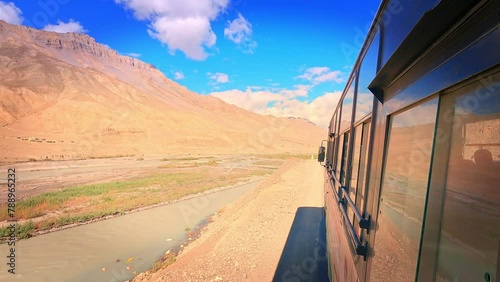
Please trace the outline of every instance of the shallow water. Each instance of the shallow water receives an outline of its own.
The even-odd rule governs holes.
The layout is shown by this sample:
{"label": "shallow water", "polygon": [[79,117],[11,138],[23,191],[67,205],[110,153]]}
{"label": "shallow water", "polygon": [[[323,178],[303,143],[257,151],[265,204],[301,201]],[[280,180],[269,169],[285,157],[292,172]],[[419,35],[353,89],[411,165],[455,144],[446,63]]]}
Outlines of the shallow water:
{"label": "shallow water", "polygon": [[[103,221],[55,232],[25,240],[16,243],[16,276],[7,272],[7,265],[8,245],[0,245],[0,281],[55,282],[69,281],[73,282],[102,281],[108,282],[123,281],[133,278],[133,271],[141,272],[150,268],[168,250],[177,247],[186,240],[187,228],[192,229],[226,205],[233,202],[246,193],[262,181],[258,181],[230,189],[201,196],[171,204],[134,213]],[[129,258],[134,258],[128,263]]]}

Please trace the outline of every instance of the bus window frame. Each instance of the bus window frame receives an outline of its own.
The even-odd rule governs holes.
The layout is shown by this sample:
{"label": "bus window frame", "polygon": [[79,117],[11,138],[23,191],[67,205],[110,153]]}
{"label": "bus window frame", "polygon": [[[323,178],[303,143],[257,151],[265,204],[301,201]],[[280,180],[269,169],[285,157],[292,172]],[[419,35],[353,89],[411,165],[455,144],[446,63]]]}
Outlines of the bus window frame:
{"label": "bus window frame", "polygon": [[[440,92],[439,99],[440,97],[436,127],[436,136],[433,146],[433,157],[429,182],[429,187],[427,204],[424,216],[425,227],[422,232],[421,243],[419,258],[419,266],[416,278],[416,281],[434,281],[436,273],[440,238],[442,223],[442,218],[444,211],[444,203],[446,195],[446,186],[452,137],[453,131],[453,124],[449,119],[450,117],[446,115],[446,109],[455,108],[455,101],[449,97],[459,96],[466,94],[468,89],[474,90],[484,77],[500,73],[500,65],[468,79],[460,82]],[[497,261],[497,268],[500,263],[500,261]]]}

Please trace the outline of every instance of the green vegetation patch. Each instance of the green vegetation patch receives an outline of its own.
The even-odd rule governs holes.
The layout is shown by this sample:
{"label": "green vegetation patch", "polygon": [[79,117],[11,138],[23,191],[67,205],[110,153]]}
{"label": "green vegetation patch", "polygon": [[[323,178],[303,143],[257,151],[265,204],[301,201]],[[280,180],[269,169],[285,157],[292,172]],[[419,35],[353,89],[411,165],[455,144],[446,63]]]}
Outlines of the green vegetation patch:
{"label": "green vegetation patch", "polygon": [[[35,229],[35,224],[31,221],[28,222],[23,224],[16,224],[15,227],[15,232],[16,238],[20,239],[24,239],[32,237]],[[7,225],[7,227],[0,228],[0,238],[4,238],[9,236],[11,231],[10,230]]]}
{"label": "green vegetation patch", "polygon": [[318,156],[317,155],[312,153],[310,154],[282,154],[264,155],[259,155],[257,156],[262,158],[269,159],[282,159],[284,160],[293,158],[304,159],[306,160],[311,159],[311,155],[313,155],[313,158]]}
{"label": "green vegetation patch", "polygon": [[[28,219],[44,215],[46,211],[53,210],[61,210],[69,201],[85,197],[93,197],[113,193],[131,192],[141,187],[146,187],[156,185],[163,186],[180,185],[191,182],[201,181],[208,176],[203,174],[183,173],[175,173],[173,174],[159,174],[150,176],[145,178],[126,181],[120,181],[107,183],[88,185],[66,188],[61,190],[44,193],[18,201],[16,208],[16,215],[21,219]],[[8,219],[6,203],[0,206],[0,222]],[[110,200],[109,196],[104,198]]]}

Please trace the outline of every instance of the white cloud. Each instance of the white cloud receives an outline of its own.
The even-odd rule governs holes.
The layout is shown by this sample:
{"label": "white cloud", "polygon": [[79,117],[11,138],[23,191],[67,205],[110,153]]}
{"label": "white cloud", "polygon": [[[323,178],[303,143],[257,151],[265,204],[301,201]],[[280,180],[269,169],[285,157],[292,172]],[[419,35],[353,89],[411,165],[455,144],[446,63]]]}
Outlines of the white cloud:
{"label": "white cloud", "polygon": [[125,55],[132,57],[137,58],[141,57],[141,54],[139,53],[135,53],[131,52],[133,53],[126,53]]}
{"label": "white cloud", "polygon": [[[261,114],[269,114],[282,117],[300,117],[309,120],[322,127],[327,128],[334,110],[341,96],[342,92],[329,92],[311,101],[298,101],[295,97],[288,95],[291,90],[267,91],[254,91],[249,87],[246,91],[236,90],[230,90],[222,92],[214,92],[209,95],[217,97],[229,103],[253,112]],[[296,88],[297,91],[304,91],[300,89]]]}
{"label": "white cloud", "polygon": [[220,73],[218,72],[213,74],[211,73],[207,73],[207,74],[212,81],[213,84],[225,83],[229,82],[229,77],[227,74],[223,73]]}
{"label": "white cloud", "polygon": [[16,25],[21,25],[23,21],[22,15],[22,11],[11,2],[6,2],[0,1],[0,20],[3,20],[8,23]]}
{"label": "white cloud", "polygon": [[174,74],[174,78],[177,80],[180,80],[185,78],[184,74],[182,74],[184,73],[180,71],[176,71]]}
{"label": "white cloud", "polygon": [[176,50],[180,50],[189,58],[196,60],[202,60],[206,59],[208,55],[206,49],[214,46],[216,42],[216,36],[211,27],[211,23],[226,7],[229,0],[185,0],[181,1],[173,0],[115,0],[116,3],[120,4],[133,11],[135,17],[140,20],[145,20],[149,22],[148,34],[153,38],[167,45],[172,55]]}
{"label": "white cloud", "polygon": [[430,124],[435,122],[435,120],[437,109],[437,101],[432,100],[410,110],[396,115],[393,119],[393,127],[411,127],[426,124]]}
{"label": "white cloud", "polygon": [[342,72],[338,70],[333,71],[326,67],[313,67],[305,70],[304,74],[297,76],[296,78],[307,80],[315,85],[326,82],[332,81],[338,83],[344,82],[344,76]]}
{"label": "white cloud", "polygon": [[251,23],[247,20],[239,13],[238,18],[237,18],[232,21],[229,21],[227,26],[224,30],[224,36],[235,43],[242,46],[246,47],[246,52],[253,53],[253,49],[257,48],[257,43],[250,38],[253,32]]}
{"label": "white cloud", "polygon": [[83,33],[87,32],[83,26],[78,22],[73,20],[74,19],[70,19],[66,24],[62,21],[58,20],[57,24],[55,25],[49,24],[44,27],[43,30],[47,31],[51,31],[59,33],[68,33],[72,32],[79,33]]}

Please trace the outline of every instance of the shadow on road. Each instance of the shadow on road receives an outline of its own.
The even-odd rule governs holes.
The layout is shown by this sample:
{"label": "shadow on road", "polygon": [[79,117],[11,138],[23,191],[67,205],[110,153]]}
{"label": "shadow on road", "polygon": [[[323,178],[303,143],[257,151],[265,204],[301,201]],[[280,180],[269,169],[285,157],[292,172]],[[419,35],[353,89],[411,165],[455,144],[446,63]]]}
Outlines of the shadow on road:
{"label": "shadow on road", "polygon": [[325,220],[323,208],[315,207],[299,207],[297,211],[289,234],[274,276],[273,281],[289,282],[310,281],[329,281],[328,276],[328,264],[326,250],[326,237]]}

